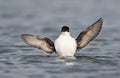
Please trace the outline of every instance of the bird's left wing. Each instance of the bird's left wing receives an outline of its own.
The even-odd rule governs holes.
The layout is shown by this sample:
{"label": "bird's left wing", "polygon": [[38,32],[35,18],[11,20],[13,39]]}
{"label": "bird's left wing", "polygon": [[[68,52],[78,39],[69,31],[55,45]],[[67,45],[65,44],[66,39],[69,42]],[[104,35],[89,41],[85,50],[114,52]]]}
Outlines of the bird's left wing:
{"label": "bird's left wing", "polygon": [[102,27],[102,22],[103,24],[102,18],[101,18],[98,20],[90,26],[84,31],[82,31],[76,39],[77,44],[77,48],[78,50],[84,47],[92,40],[98,35]]}
{"label": "bird's left wing", "polygon": [[39,36],[28,34],[22,34],[21,36],[22,38],[25,42],[26,43],[31,46],[37,48],[38,48],[44,51],[49,54],[53,54],[51,53],[55,52],[54,43],[49,39],[45,37],[46,38],[43,38]]}

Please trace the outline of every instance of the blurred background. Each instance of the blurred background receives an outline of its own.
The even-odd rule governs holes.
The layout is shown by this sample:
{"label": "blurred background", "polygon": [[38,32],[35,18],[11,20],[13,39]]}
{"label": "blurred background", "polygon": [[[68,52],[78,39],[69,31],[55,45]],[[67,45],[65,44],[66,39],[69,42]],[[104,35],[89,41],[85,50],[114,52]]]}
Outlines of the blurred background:
{"label": "blurred background", "polygon": [[[119,78],[120,76],[120,35],[119,37],[120,29],[120,1],[118,0],[0,0],[0,78],[62,78],[81,78]],[[95,57],[95,59],[92,59],[88,62],[79,59],[73,60],[61,60],[56,58],[54,53],[52,56],[54,57],[47,57],[40,51],[37,49],[32,48],[26,45],[22,39],[21,38],[21,34],[30,34],[39,35],[45,37],[47,37],[54,41],[59,35],[62,26],[66,25],[70,27],[71,34],[73,37],[77,37],[79,33],[97,20],[102,17],[104,22],[102,30],[98,37],[93,41],[84,49],[83,49],[75,55]],[[29,55],[33,55],[37,56],[41,55],[45,56],[45,57],[35,58],[28,57]],[[99,60],[95,61],[97,60],[96,59],[101,59]]]}

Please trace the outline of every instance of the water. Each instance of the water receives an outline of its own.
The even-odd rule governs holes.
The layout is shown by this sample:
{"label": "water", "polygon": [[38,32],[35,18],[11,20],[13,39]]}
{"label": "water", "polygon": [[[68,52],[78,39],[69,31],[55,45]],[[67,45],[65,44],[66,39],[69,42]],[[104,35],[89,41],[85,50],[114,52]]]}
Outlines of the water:
{"label": "water", "polygon": [[[62,0],[0,0],[0,78],[120,78],[120,46],[119,48],[120,40],[120,35],[119,37],[120,29],[120,21],[119,23],[120,17],[119,18],[120,12],[120,1],[116,0]],[[102,30],[98,37],[88,45],[88,46],[76,53],[76,58],[58,58],[56,54],[52,54],[51,56],[43,54],[42,51],[37,50],[39,49],[32,48],[26,45],[21,38],[20,35],[25,33],[38,35],[48,37],[53,41],[57,38],[60,33],[60,28],[64,25],[68,25],[71,29],[71,33],[73,37],[77,37],[78,34],[88,26],[101,17],[104,19],[104,22]]]}

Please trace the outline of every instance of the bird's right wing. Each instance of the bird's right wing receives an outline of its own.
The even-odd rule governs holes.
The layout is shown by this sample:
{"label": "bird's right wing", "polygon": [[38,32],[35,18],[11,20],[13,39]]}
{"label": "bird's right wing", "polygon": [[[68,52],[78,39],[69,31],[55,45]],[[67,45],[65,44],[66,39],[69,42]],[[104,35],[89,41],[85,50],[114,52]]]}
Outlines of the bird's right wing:
{"label": "bird's right wing", "polygon": [[101,18],[98,20],[90,26],[84,31],[82,31],[76,39],[77,44],[77,48],[78,50],[86,46],[87,44],[88,46],[88,43],[94,39],[99,33],[102,27],[102,22],[103,24],[102,18]]}
{"label": "bird's right wing", "polygon": [[38,48],[44,51],[49,54],[53,54],[51,53],[55,52],[54,44],[51,40],[47,38],[43,38],[39,36],[28,34],[22,34],[21,36],[22,38],[25,42],[26,43],[29,45],[33,47]]}

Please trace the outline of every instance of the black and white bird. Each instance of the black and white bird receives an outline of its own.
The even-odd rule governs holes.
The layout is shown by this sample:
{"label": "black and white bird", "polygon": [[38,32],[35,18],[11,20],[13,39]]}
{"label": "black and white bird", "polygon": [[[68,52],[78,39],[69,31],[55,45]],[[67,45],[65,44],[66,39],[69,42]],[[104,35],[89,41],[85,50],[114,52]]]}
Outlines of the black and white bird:
{"label": "black and white bird", "polygon": [[91,25],[85,30],[80,33],[77,38],[75,38],[71,37],[70,33],[69,28],[68,26],[63,26],[61,29],[61,33],[59,37],[54,41],[56,42],[52,42],[49,38],[45,37],[35,36],[37,35],[26,34],[22,34],[21,36],[25,42],[29,45],[33,47],[38,48],[42,50],[46,53],[51,54],[55,52],[61,57],[63,57],[74,56],[74,55],[78,50],[83,48],[88,45],[88,43],[94,39],[99,33],[102,27],[102,24],[103,22],[101,17],[100,19],[96,21],[96,22]]}

